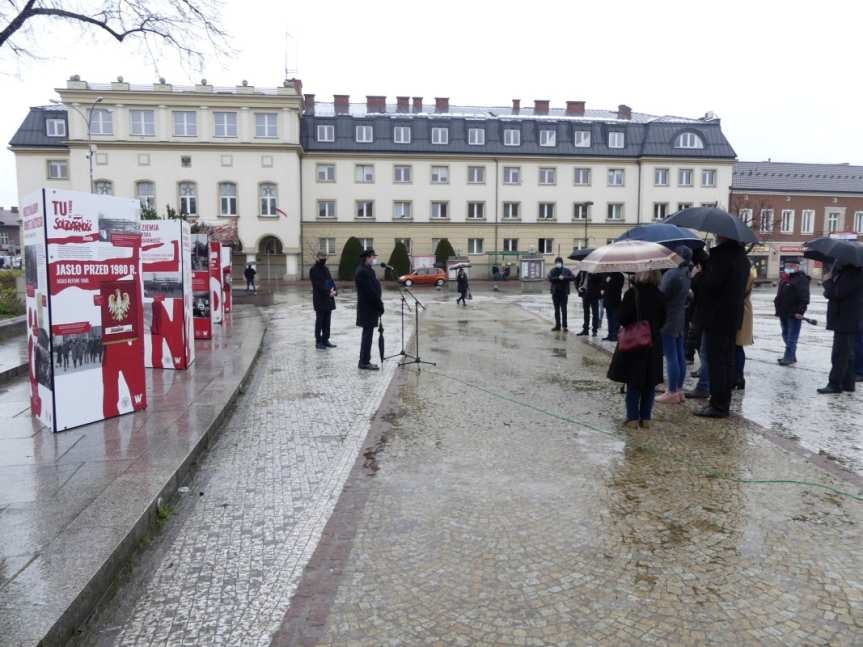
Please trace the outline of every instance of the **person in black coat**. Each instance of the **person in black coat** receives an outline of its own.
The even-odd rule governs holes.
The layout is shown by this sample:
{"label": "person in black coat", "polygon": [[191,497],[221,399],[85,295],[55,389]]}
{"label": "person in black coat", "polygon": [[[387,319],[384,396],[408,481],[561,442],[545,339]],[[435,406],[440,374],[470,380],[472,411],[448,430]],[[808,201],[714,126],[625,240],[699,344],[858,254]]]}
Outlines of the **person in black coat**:
{"label": "person in black coat", "polygon": [[469,289],[469,283],[467,274],[462,266],[458,270],[456,277],[457,285],[457,289],[459,293],[459,296],[456,302],[457,306],[460,300],[465,308],[466,306],[466,300]]}
{"label": "person in black coat", "polygon": [[552,329],[552,331],[568,330],[567,313],[568,297],[570,293],[570,283],[574,281],[575,277],[569,269],[565,267],[562,257],[555,258],[555,265],[549,273],[547,278],[550,284],[550,289],[553,303],[555,316],[555,325]]}
{"label": "person in black coat", "polygon": [[824,295],[828,300],[827,319],[827,329],[834,332],[831,360],[831,368],[828,385],[818,389],[818,393],[827,394],[840,393],[844,391],[851,392],[855,391],[855,348],[856,338],[860,331],[861,319],[863,312],[863,269],[852,266],[840,266],[833,269],[823,281]]}
{"label": "person in black coat", "polygon": [[[592,335],[596,336],[600,325],[599,306],[602,295],[602,291],[603,279],[601,274],[596,274],[584,272],[579,272],[576,278],[577,290],[582,300],[584,318],[582,331],[577,336],[583,336],[588,335],[592,330]],[[592,326],[591,323],[591,313],[593,317]]]}
{"label": "person in black coat", "polygon": [[631,288],[625,293],[618,311],[618,317],[621,327],[641,321],[650,322],[652,346],[642,349],[621,351],[619,346],[615,349],[607,375],[609,379],[626,384],[626,427],[642,427],[649,428],[655,396],[655,386],[663,381],[663,361],[660,331],[665,321],[665,300],[658,288],[660,275],[657,270],[637,274]]}
{"label": "person in black coat", "polygon": [[371,350],[374,329],[378,325],[380,316],[385,312],[382,300],[382,288],[373,268],[376,261],[376,253],[370,248],[363,251],[361,255],[361,261],[355,273],[355,284],[357,295],[357,310],[356,325],[362,328],[362,338],[358,368],[365,370],[379,370],[378,365],[371,363]]}
{"label": "person in black coat", "polygon": [[332,312],[335,308],[335,297],[337,292],[329,270],[326,265],[327,256],[325,252],[318,252],[316,264],[309,270],[309,277],[312,284],[313,296],[313,306],[316,314],[315,329],[316,348],[321,349],[334,348],[337,346],[329,341],[331,318]]}
{"label": "person in black coat", "polygon": [[735,369],[736,337],[743,321],[745,295],[751,267],[743,246],[737,241],[718,236],[718,245],[711,249],[700,283],[695,315],[696,323],[704,330],[709,379],[710,397],[709,404],[695,415],[717,418],[729,416],[732,389],[736,380]]}
{"label": "person in black coat", "polygon": [[789,366],[797,363],[796,350],[803,317],[810,301],[810,277],[800,270],[799,262],[795,259],[790,259],[785,262],[784,269],[784,278],[780,281],[774,302],[775,310],[775,316],[779,318],[785,350],[783,357],[777,360],[780,365]]}
{"label": "person in black coat", "polygon": [[244,270],[244,277],[246,281],[246,292],[253,291],[251,292],[256,293],[255,278],[257,272],[252,264],[249,262]]}
{"label": "person in black coat", "polygon": [[602,300],[605,310],[608,329],[608,333],[604,340],[609,341],[616,342],[619,326],[617,314],[622,300],[622,294],[625,278],[622,273],[603,273]]}

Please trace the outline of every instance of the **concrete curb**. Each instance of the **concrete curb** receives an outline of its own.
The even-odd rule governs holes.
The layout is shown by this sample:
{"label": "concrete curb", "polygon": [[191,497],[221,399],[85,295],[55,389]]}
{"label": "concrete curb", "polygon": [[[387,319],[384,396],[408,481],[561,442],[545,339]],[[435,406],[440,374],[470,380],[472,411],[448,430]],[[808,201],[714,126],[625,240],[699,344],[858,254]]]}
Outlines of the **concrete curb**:
{"label": "concrete curb", "polygon": [[25,363],[0,371],[0,384],[8,381],[27,373],[28,364],[25,361]]}
{"label": "concrete curb", "polygon": [[177,496],[177,488],[188,478],[199,458],[216,438],[239,396],[244,390],[261,355],[268,326],[268,321],[261,312],[255,310],[263,325],[255,354],[221,411],[214,419],[143,512],[98,570],[93,575],[66,610],[37,644],[41,646],[66,645],[81,625],[85,623],[105,595],[109,592],[116,577],[138,548],[140,543],[157,527],[159,507]]}

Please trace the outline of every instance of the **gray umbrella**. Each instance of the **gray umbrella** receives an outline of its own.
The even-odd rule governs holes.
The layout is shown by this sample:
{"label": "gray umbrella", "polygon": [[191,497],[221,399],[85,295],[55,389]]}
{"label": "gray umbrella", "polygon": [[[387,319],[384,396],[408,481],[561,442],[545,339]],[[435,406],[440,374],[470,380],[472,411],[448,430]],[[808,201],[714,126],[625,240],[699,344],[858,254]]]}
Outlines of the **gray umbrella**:
{"label": "gray umbrella", "polygon": [[680,211],[667,218],[662,222],[680,227],[687,227],[701,231],[708,232],[746,244],[753,244],[758,242],[758,238],[749,226],[737,217],[721,209],[714,207],[691,207]]}
{"label": "gray umbrella", "polygon": [[804,257],[827,263],[837,262],[841,265],[850,265],[863,268],[863,246],[859,242],[838,238],[822,237],[806,242],[803,247]]}

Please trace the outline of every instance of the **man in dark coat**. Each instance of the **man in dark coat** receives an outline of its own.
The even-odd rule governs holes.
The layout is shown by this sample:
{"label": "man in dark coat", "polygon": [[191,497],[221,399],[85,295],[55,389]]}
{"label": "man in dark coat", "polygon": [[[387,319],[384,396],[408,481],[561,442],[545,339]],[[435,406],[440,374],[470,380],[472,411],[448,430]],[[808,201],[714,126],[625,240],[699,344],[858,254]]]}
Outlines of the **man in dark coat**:
{"label": "man in dark coat", "polygon": [[315,324],[315,330],[316,348],[321,349],[333,348],[337,346],[329,341],[331,318],[332,312],[335,308],[335,297],[337,292],[329,270],[326,265],[327,256],[325,252],[318,252],[317,260],[309,272],[309,277],[312,285],[313,297],[313,304],[316,315]]}
{"label": "man in dark coat", "polygon": [[374,250],[370,248],[363,251],[360,258],[360,263],[355,274],[355,284],[357,296],[357,310],[356,325],[362,328],[362,340],[358,368],[365,370],[379,370],[378,365],[371,363],[371,350],[374,329],[378,325],[379,317],[385,312],[382,300],[382,288],[373,268],[376,262],[376,255]]}
{"label": "man in dark coat", "polygon": [[810,279],[804,272],[800,271],[799,261],[790,259],[784,263],[784,276],[780,282],[774,302],[775,308],[775,314],[780,320],[782,335],[785,346],[785,351],[783,357],[777,360],[780,365],[789,366],[797,363],[796,350],[803,317],[810,301]]}
{"label": "man in dark coat", "polygon": [[554,306],[555,320],[555,325],[552,331],[568,330],[567,313],[568,297],[570,293],[570,283],[576,279],[571,271],[565,267],[562,257],[555,258],[555,265],[549,273],[547,278],[550,284],[550,289]]}
{"label": "man in dark coat", "polygon": [[841,393],[843,391],[851,392],[855,391],[855,372],[854,363],[856,338],[859,333],[863,311],[863,269],[851,266],[846,266],[833,269],[823,281],[824,295],[828,300],[827,321],[827,329],[834,332],[831,360],[831,367],[828,386],[818,389],[818,393],[827,394]]}
{"label": "man in dark coat", "polygon": [[252,291],[254,294],[256,291],[255,280],[256,272],[254,266],[249,262],[244,270],[244,277],[246,281],[246,292]]}
{"label": "man in dark coat", "polygon": [[[602,294],[602,288],[603,280],[601,274],[596,274],[584,272],[579,272],[576,278],[577,288],[579,295],[582,299],[584,318],[582,331],[577,336],[583,336],[588,335],[592,330],[592,335],[596,336],[600,324],[599,309],[599,305]],[[591,313],[593,317],[592,326],[591,323]]]}
{"label": "man in dark coat", "polygon": [[745,293],[751,267],[743,246],[737,241],[718,236],[718,244],[710,250],[710,261],[706,264],[701,281],[696,309],[696,321],[704,331],[708,364],[710,396],[709,404],[695,414],[704,417],[722,418],[729,415],[732,388],[735,382],[735,371],[736,337],[743,321]]}
{"label": "man in dark coat", "polygon": [[625,278],[623,274],[615,272],[603,274],[602,298],[604,307],[606,312],[606,317],[608,328],[608,333],[604,340],[609,341],[616,342],[619,327],[618,316],[618,310],[620,306],[622,298],[622,294]]}

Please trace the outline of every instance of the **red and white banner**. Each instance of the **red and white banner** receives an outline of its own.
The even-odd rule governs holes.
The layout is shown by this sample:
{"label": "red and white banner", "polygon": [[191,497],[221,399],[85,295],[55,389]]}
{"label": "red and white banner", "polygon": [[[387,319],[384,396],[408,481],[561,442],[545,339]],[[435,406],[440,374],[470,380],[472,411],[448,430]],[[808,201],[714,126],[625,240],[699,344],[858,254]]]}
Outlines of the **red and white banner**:
{"label": "red and white banner", "polygon": [[210,240],[209,245],[210,254],[209,257],[209,266],[210,278],[209,282],[212,318],[213,323],[222,323],[224,316],[223,285],[221,246],[221,242]]}
{"label": "red and white banner", "polygon": [[222,246],[221,250],[223,285],[223,302],[225,314],[231,312],[232,306],[232,248],[227,246]]}
{"label": "red and white banner", "polygon": [[192,278],[192,295],[193,303],[192,308],[195,339],[212,339],[212,312],[210,292],[210,248],[207,234],[192,234],[190,251]]}

